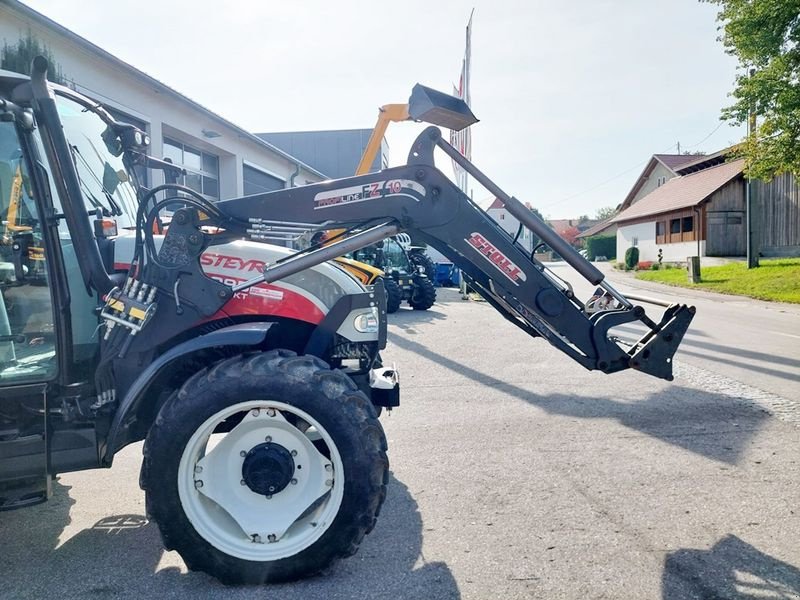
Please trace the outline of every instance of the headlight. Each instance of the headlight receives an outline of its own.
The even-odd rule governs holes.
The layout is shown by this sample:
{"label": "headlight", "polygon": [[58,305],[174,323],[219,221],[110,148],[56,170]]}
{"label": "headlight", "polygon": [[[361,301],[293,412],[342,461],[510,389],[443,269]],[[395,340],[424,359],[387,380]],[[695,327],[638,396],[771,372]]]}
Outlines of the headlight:
{"label": "headlight", "polygon": [[353,323],[354,327],[358,332],[365,333],[373,333],[378,332],[379,325],[378,310],[375,306],[355,316]]}

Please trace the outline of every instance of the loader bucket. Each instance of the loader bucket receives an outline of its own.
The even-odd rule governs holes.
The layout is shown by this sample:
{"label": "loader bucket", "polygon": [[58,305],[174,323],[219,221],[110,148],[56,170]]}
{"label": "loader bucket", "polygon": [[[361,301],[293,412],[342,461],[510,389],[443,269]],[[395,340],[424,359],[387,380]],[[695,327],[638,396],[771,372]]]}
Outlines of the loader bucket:
{"label": "loader bucket", "polygon": [[412,90],[408,105],[408,114],[413,120],[425,122],[455,131],[459,131],[473,124],[478,121],[464,100],[427,87],[417,83]]}

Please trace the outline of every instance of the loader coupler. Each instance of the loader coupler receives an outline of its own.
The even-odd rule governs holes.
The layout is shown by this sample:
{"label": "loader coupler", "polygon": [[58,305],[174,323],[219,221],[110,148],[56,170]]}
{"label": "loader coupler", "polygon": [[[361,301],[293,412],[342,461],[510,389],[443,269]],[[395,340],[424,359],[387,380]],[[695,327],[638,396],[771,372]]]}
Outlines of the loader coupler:
{"label": "loader coupler", "polygon": [[679,305],[673,305],[668,308],[655,331],[650,331],[640,339],[631,351],[632,355],[629,363],[632,368],[669,381],[673,381],[673,357],[679,346],[696,312],[695,306]]}

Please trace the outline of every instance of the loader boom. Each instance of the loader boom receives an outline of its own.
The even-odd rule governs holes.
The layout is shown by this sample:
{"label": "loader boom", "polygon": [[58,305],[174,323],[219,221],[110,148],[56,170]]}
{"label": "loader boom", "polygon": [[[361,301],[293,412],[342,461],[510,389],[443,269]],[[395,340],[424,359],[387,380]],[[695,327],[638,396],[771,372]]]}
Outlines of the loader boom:
{"label": "loader boom", "polygon": [[[672,380],[672,358],[694,314],[694,307],[671,304],[658,324],[605,281],[602,273],[569,246],[520,202],[506,194],[444,140],[438,127],[429,127],[415,140],[406,165],[371,174],[222,201],[216,205],[226,218],[245,225],[242,232],[256,238],[267,235],[277,221],[325,228],[342,227],[360,231],[330,245],[303,251],[277,264],[265,266],[263,275],[241,285],[240,289],[264,281],[271,282],[405,230],[451,259],[468,277],[472,286],[498,311],[529,334],[542,337],[588,369],[595,369],[610,373],[631,367],[661,378]],[[590,283],[601,286],[619,301],[619,309],[588,315],[574,295],[452,183],[443,173],[435,168],[433,155],[436,148],[442,149],[503,201],[508,211],[551,246]],[[610,328],[635,321],[643,322],[649,330],[635,345],[625,350],[609,334]],[[171,227],[164,244],[172,248],[181,246],[183,240],[169,238],[190,235],[197,230]]]}

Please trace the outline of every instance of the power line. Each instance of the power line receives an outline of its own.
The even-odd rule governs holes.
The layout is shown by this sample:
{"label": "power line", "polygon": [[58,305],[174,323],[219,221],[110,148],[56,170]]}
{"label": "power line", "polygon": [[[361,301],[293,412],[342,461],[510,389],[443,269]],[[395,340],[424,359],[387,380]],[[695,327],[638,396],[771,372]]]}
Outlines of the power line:
{"label": "power line", "polygon": [[694,148],[701,145],[717,132],[721,128],[725,121],[721,121],[710,133],[699,142],[693,145],[685,147],[688,149]]}
{"label": "power line", "polygon": [[[541,209],[546,209],[570,200],[599,188],[625,175],[649,162],[650,158],[642,161],[620,173],[591,187],[554,202],[541,207]],[[690,149],[698,147],[714,135],[723,125],[725,121],[721,121],[714,129],[699,142],[689,146],[685,146],[684,149]],[[680,149],[680,142],[672,145],[668,148],[657,153],[658,154],[663,154],[671,150],[676,148]]]}
{"label": "power line", "polygon": [[[620,173],[591,187],[554,202],[540,207],[540,210],[552,207],[597,189],[625,175],[649,162],[650,158],[646,159]],[[673,144],[668,148],[657,153],[662,154],[676,148],[677,144]]]}

